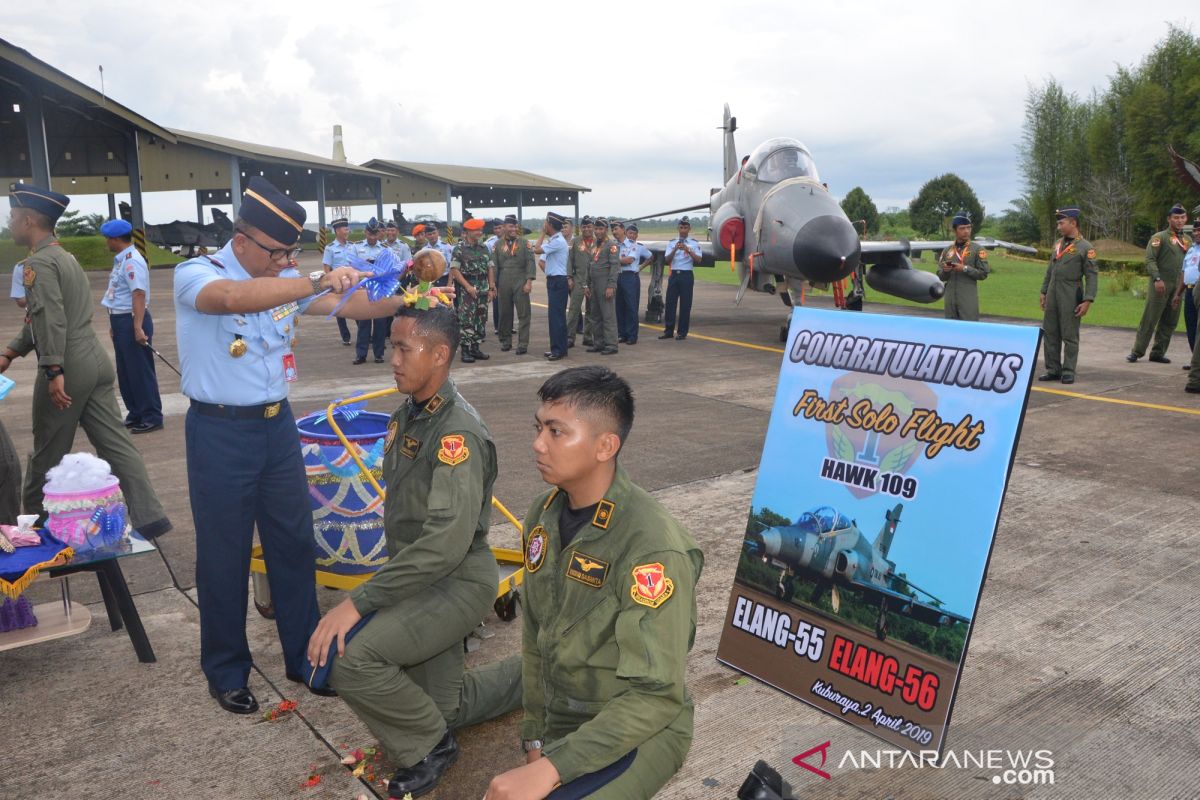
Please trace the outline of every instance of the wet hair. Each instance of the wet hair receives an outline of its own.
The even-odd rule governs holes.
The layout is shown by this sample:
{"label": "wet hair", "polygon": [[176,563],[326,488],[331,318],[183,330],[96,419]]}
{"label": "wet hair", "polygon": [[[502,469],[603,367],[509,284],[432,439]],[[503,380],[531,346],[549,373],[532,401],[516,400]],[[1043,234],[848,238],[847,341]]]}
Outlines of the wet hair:
{"label": "wet hair", "polygon": [[595,413],[603,416],[611,425],[623,446],[629,435],[634,419],[634,400],[631,388],[627,382],[610,369],[600,366],[582,366],[563,370],[546,380],[538,391],[538,397],[543,403],[561,402],[582,413]]}
{"label": "wet hair", "polygon": [[397,310],[395,318],[413,318],[415,332],[423,336],[431,336],[444,342],[449,348],[452,357],[458,350],[461,339],[460,327],[457,315],[448,307],[440,306],[426,310],[420,310],[415,307],[406,305]]}

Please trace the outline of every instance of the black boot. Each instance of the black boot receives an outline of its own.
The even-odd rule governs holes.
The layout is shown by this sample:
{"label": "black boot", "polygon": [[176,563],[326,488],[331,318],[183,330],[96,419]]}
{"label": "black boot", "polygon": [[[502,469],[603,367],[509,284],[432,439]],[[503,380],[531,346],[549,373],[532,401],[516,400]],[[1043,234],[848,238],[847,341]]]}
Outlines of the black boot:
{"label": "black boot", "polygon": [[476,360],[489,360],[490,356],[481,350],[478,344],[475,344],[471,352],[471,353]]}
{"label": "black boot", "polygon": [[464,363],[474,363],[476,360],[471,350],[468,346],[464,345],[462,347],[461,361]]}
{"label": "black boot", "polygon": [[387,785],[389,798],[401,798],[410,793],[414,798],[426,794],[434,788],[444,773],[458,756],[459,748],[451,732],[447,731],[445,735],[427,756],[411,767],[398,769]]}

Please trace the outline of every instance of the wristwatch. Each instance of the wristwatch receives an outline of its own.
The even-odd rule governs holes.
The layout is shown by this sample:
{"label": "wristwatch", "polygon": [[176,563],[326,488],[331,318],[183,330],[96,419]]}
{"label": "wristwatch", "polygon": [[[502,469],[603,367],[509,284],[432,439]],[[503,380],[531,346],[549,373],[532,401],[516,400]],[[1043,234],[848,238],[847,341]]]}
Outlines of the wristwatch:
{"label": "wristwatch", "polygon": [[64,374],[63,367],[59,365],[47,366],[43,369],[45,377],[49,380],[51,380],[59,376]]}
{"label": "wristwatch", "polygon": [[522,746],[525,753],[533,752],[542,749],[544,745],[543,739],[537,739],[522,740]]}
{"label": "wristwatch", "polygon": [[308,276],[312,286],[312,293],[315,295],[322,291],[321,281],[326,273],[320,269],[309,273]]}

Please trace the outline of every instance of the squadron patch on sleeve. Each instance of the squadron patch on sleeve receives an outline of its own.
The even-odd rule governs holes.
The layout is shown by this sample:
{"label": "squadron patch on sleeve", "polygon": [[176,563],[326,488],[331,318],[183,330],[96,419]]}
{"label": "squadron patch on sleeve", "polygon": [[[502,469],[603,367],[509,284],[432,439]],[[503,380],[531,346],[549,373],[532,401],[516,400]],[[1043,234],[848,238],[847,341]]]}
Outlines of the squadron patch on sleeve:
{"label": "squadron patch on sleeve", "polygon": [[30,266],[26,265],[23,269],[23,285],[27,287],[35,285],[36,274]]}
{"label": "squadron patch on sleeve", "polygon": [[988,258],[988,254],[986,250],[982,249],[978,251],[978,256],[980,260],[986,261]]}
{"label": "squadron patch on sleeve", "polygon": [[1150,243],[1153,248],[1157,248],[1161,247],[1162,242],[1160,238],[1157,237],[1153,237],[1150,242]]}
{"label": "squadron patch on sleeve", "polygon": [[673,581],[665,576],[665,568],[661,563],[655,562],[634,567],[632,571],[633,583],[631,587],[631,598],[636,602],[651,608],[657,608],[665,603],[672,595],[674,588]]}
{"label": "squadron patch on sleeve", "polygon": [[448,465],[453,466],[465,462],[468,458],[470,453],[463,436],[459,434],[452,434],[441,437],[441,446],[437,454],[440,461]]}
{"label": "squadron patch on sleeve", "polygon": [[1087,253],[1087,258],[1090,259],[1095,259],[1096,257],[1096,251],[1093,249],[1089,249]]}
{"label": "squadron patch on sleeve", "polygon": [[394,420],[388,424],[385,440],[384,449],[384,453],[387,454],[393,446],[398,430],[398,421]]}
{"label": "squadron patch on sleeve", "polygon": [[543,526],[537,525],[531,532],[525,547],[525,569],[528,574],[535,573],[543,563],[546,551],[547,537]]}

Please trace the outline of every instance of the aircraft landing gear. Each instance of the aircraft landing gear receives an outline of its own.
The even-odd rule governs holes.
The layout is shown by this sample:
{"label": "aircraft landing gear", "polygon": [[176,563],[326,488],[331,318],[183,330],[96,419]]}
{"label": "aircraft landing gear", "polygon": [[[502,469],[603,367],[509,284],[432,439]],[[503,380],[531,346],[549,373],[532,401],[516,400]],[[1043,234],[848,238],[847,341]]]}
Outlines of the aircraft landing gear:
{"label": "aircraft landing gear", "polygon": [[881,641],[885,641],[888,629],[887,622],[887,599],[881,601],[879,613],[876,623],[876,636]]}
{"label": "aircraft landing gear", "polygon": [[795,585],[791,576],[785,577],[781,575],[780,580],[776,588],[776,598],[789,603],[794,595]]}

